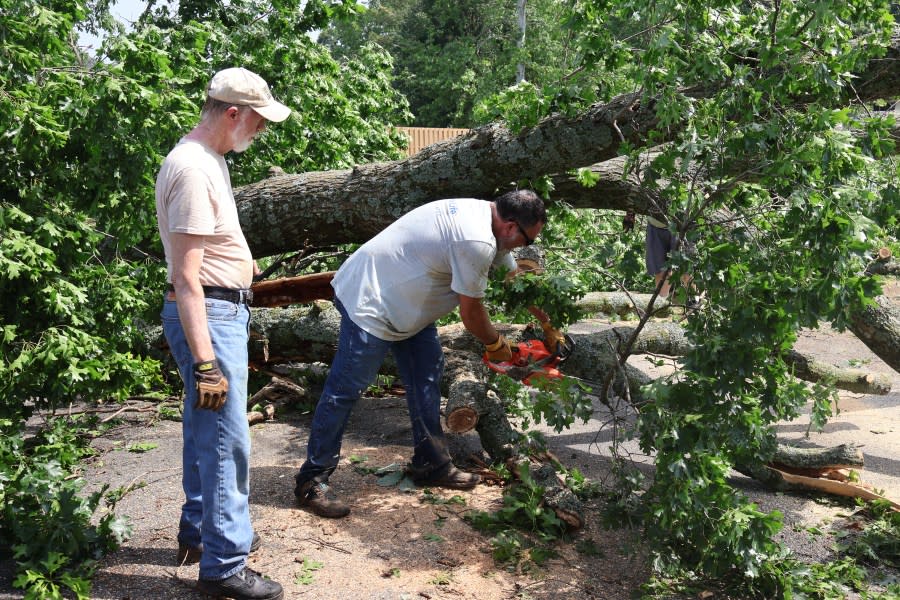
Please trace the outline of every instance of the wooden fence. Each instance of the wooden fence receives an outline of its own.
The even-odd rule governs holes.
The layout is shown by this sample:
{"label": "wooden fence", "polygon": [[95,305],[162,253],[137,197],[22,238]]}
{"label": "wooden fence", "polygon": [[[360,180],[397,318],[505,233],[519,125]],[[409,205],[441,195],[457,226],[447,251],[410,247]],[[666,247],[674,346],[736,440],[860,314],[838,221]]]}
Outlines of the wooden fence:
{"label": "wooden fence", "polygon": [[404,133],[408,136],[410,141],[407,151],[407,155],[411,156],[417,153],[423,148],[439,141],[453,138],[466,133],[470,130],[463,128],[437,128],[415,127],[396,127],[396,129]]}

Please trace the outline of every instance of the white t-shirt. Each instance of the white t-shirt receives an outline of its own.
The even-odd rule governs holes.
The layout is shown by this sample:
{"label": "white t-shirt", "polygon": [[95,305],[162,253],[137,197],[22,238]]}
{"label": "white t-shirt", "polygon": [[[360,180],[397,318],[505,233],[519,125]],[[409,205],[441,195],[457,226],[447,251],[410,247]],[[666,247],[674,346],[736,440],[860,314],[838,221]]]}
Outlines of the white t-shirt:
{"label": "white t-shirt", "polygon": [[358,249],[338,270],[332,283],[337,297],[345,307],[354,323],[367,332],[383,340],[396,341],[409,338],[454,309],[459,303],[458,294],[478,298],[483,297],[488,281],[488,272],[492,265],[502,265],[515,270],[515,261],[508,251],[497,251],[497,242],[492,232],[491,202],[473,199],[451,199],[431,202],[407,213]]}
{"label": "white t-shirt", "polygon": [[199,275],[201,284],[236,289],[250,287],[253,274],[253,259],[240,225],[227,165],[223,157],[199,142],[182,139],[164,160],[156,180],[156,208],[159,230],[167,260],[169,282],[173,281],[170,233],[181,233],[205,236],[204,253]]}

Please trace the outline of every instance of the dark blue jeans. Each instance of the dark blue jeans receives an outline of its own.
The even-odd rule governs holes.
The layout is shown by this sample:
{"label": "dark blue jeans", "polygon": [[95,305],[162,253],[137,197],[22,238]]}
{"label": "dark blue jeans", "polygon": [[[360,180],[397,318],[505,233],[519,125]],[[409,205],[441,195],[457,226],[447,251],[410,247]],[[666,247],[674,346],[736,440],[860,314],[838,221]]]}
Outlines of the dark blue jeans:
{"label": "dark blue jeans", "polygon": [[193,408],[198,396],[193,371],[193,358],[180,322],[175,301],[166,301],[161,314],[165,335],[184,382],[185,396],[183,415],[183,472],[182,481],[185,497],[179,527],[178,542],[195,548],[202,543],[204,548],[200,563],[200,577],[204,579],[224,579],[243,569],[253,536],[249,510],[249,460],[251,445],[246,412],[248,369],[248,328],[250,313],[246,306],[222,300],[206,299],[207,320],[214,352],[220,368],[229,383],[226,404],[218,411]]}
{"label": "dark blue jeans", "polygon": [[443,353],[437,334],[436,327],[432,324],[408,339],[394,342],[383,340],[364,331],[350,319],[343,305],[336,298],[335,303],[342,317],[337,351],[314,415],[307,450],[307,458],[296,477],[298,488],[311,479],[325,483],[339,462],[343,433],[351,411],[364,390],[373,382],[389,350],[393,353],[405,389],[413,434],[414,452],[412,462],[413,467],[426,473],[446,466],[450,459],[445,437],[440,424],[440,380],[443,369]]}

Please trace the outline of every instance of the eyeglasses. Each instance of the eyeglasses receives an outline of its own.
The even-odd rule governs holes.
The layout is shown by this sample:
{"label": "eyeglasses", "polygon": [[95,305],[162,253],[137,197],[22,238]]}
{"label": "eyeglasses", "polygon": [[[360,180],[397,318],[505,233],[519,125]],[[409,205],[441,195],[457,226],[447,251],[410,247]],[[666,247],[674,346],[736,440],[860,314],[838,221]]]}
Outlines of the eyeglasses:
{"label": "eyeglasses", "polygon": [[525,241],[525,246],[529,246],[533,244],[535,240],[529,237],[522,226],[516,221],[513,221],[518,228]]}

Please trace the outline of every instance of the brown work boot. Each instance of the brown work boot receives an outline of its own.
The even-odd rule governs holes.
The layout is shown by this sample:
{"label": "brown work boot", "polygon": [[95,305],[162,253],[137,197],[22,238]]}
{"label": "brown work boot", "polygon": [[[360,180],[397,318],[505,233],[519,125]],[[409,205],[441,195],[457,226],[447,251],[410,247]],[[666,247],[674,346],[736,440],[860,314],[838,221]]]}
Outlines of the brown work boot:
{"label": "brown work boot", "polygon": [[447,463],[447,465],[436,470],[424,474],[418,473],[413,467],[409,470],[413,481],[418,485],[423,486],[440,487],[452,489],[465,490],[472,489],[479,483],[481,479],[480,475],[467,472],[459,469],[451,463]]}
{"label": "brown work boot", "polygon": [[[176,559],[179,566],[195,564],[200,561],[203,550],[203,543],[196,547],[180,544],[178,550]],[[254,532],[249,552],[251,554],[257,551],[261,545],[261,539],[259,535]]]}
{"label": "brown work boot", "polygon": [[329,518],[342,518],[349,514],[351,508],[338,498],[328,484],[311,480],[304,483],[294,490],[298,504],[302,507],[307,507],[310,511],[319,516]]}

